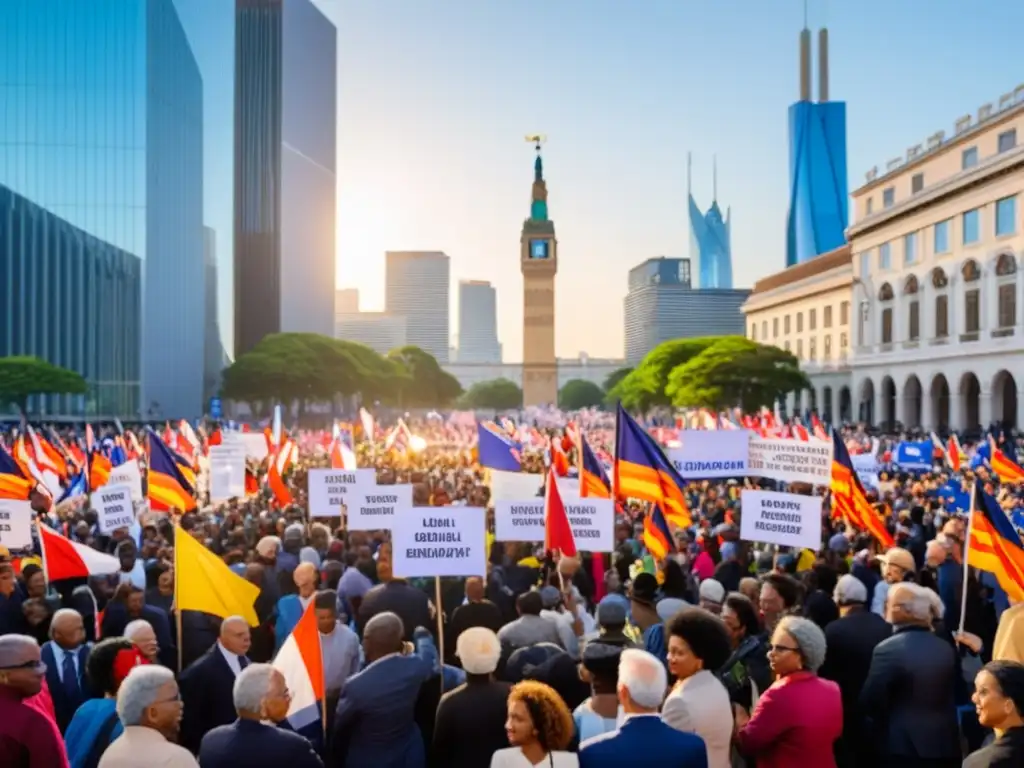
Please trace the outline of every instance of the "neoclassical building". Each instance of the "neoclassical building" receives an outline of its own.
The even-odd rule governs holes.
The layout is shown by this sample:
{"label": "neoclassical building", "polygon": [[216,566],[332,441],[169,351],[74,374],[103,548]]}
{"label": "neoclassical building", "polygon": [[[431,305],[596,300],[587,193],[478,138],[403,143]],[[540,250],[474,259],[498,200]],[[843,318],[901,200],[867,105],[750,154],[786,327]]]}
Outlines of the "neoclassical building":
{"label": "neoclassical building", "polygon": [[952,137],[940,132],[888,163],[884,171],[870,170],[865,184],[851,194],[856,222],[846,231],[853,257],[853,348],[850,360],[855,416],[884,427],[897,423],[929,429],[976,429],[995,421],[1019,427],[1018,406],[1024,386],[1024,317],[1020,309],[1024,291],[1024,226],[1022,222],[1024,176],[1024,90],[1023,86],[957,121]]}

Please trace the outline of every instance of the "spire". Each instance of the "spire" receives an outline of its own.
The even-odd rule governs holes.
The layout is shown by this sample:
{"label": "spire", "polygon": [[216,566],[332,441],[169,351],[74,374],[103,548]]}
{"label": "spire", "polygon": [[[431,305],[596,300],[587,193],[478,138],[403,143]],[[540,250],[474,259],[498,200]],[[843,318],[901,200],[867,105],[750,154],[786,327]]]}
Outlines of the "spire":
{"label": "spire", "polygon": [[536,155],[534,165],[534,179],[532,187],[530,219],[536,221],[548,221],[546,181],[543,176],[542,146],[546,139],[541,134],[527,136],[526,140],[534,145]]}
{"label": "spire", "polygon": [[800,34],[800,45],[799,49],[800,59],[800,101],[809,101],[811,97],[811,34],[808,27],[807,10],[807,0],[804,0],[804,26]]}
{"label": "spire", "polygon": [[828,29],[824,27],[819,30],[818,45],[818,76],[819,102],[824,103],[829,101],[829,63],[828,40]]}

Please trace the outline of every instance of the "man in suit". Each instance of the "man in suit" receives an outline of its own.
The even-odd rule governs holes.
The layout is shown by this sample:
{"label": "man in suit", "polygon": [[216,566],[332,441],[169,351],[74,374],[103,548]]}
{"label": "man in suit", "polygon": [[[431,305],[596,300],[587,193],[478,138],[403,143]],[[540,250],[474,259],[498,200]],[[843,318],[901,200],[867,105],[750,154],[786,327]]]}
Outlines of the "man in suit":
{"label": "man in suit", "polygon": [[91,647],[85,641],[85,631],[82,617],[76,610],[64,608],[55,613],[51,622],[49,634],[51,639],[42,646],[41,659],[47,665],[46,678],[53,702],[58,726],[63,734],[77,709],[85,700],[96,697],[86,677],[86,661]]}
{"label": "man in suit", "polygon": [[406,631],[401,619],[393,612],[375,614],[367,623],[363,633],[363,648],[368,665],[359,673],[350,678],[342,691],[336,711],[331,752],[334,757],[332,764],[341,768],[364,768],[370,766],[393,768],[426,764],[425,746],[420,730],[415,722],[415,706],[422,684],[433,675],[434,669],[431,663],[413,653],[411,646],[403,641]]}
{"label": "man in suit", "polygon": [[380,613],[389,612],[395,614],[402,622],[406,634],[403,640],[413,642],[413,631],[420,625],[430,630],[434,625],[434,608],[426,594],[403,579],[395,578],[392,573],[391,554],[387,547],[383,547],[378,556],[377,572],[380,583],[369,590],[363,598],[356,618],[358,631],[362,634],[369,620]]}
{"label": "man in suit", "polygon": [[216,727],[234,722],[236,715],[232,692],[236,678],[250,663],[246,655],[251,644],[250,629],[245,619],[239,616],[226,618],[222,623],[218,640],[205,654],[184,670],[179,679],[184,709],[179,742],[195,754],[199,750],[203,736]]}
{"label": "man in suit", "polygon": [[[214,728],[203,737],[198,758],[203,768],[234,768],[239,765],[252,768],[286,766],[290,768],[323,768],[323,763],[307,739],[293,732],[275,727],[288,716],[290,696],[286,682],[282,674],[269,664],[250,664],[235,680],[232,691],[234,706],[239,717],[234,723]],[[276,724],[264,726],[264,722]]]}
{"label": "man in suit", "polygon": [[614,768],[635,763],[638,755],[643,755],[644,762],[666,768],[708,768],[706,746],[700,736],[676,730],[662,721],[658,713],[667,687],[667,674],[664,666],[654,655],[638,649],[625,649],[620,656],[617,695],[625,717],[619,729],[587,740],[580,746],[579,761],[581,768]]}

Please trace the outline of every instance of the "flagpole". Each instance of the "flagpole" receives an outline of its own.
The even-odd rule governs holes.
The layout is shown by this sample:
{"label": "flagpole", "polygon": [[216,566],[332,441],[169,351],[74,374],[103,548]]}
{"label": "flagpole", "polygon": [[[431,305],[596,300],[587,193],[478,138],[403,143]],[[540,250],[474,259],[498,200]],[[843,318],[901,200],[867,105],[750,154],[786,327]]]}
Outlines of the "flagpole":
{"label": "flagpole", "polygon": [[47,596],[49,594],[50,582],[48,570],[46,551],[44,536],[41,529],[42,524],[40,521],[40,516],[37,514],[35,521],[37,535],[39,539],[40,549],[40,557],[44,578],[44,582]]}
{"label": "flagpole", "polygon": [[969,511],[965,538],[963,556],[963,571],[961,589],[961,601],[958,634],[962,634],[964,632],[967,601],[967,584],[969,573],[969,553],[974,516],[977,502],[978,486],[976,479],[972,484],[970,512]]}
{"label": "flagpole", "polygon": [[177,665],[179,675],[183,670],[183,639],[182,618],[179,597],[179,582],[180,578],[179,559],[180,548],[178,538],[182,533],[179,523],[178,517],[172,514],[171,516],[174,535],[173,574],[174,572],[173,599],[175,618],[175,624],[177,636]]}
{"label": "flagpole", "polygon": [[444,693],[444,670],[445,660],[444,651],[445,647],[444,638],[444,629],[442,596],[440,576],[435,576],[435,600],[437,608],[436,613],[438,640],[440,690],[442,697]]}

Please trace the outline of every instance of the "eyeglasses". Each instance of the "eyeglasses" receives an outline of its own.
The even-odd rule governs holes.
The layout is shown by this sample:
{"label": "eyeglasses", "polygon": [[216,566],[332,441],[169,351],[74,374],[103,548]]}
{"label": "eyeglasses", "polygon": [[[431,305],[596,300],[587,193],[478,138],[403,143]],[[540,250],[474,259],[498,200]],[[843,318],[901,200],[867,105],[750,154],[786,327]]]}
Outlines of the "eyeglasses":
{"label": "eyeglasses", "polygon": [[768,646],[769,653],[775,653],[790,652],[799,653],[801,649],[794,647],[774,644]]}
{"label": "eyeglasses", "polygon": [[0,671],[12,671],[25,670],[34,672],[38,674],[46,674],[47,666],[43,661],[29,661],[16,665],[0,666]]}
{"label": "eyeglasses", "polygon": [[180,692],[172,698],[162,700],[154,702],[151,706],[158,706],[166,704],[178,703],[182,703],[182,700]]}

